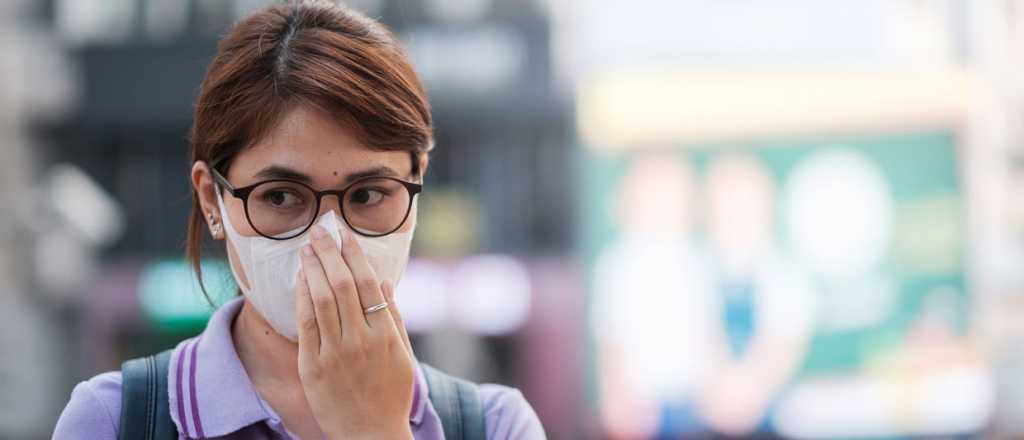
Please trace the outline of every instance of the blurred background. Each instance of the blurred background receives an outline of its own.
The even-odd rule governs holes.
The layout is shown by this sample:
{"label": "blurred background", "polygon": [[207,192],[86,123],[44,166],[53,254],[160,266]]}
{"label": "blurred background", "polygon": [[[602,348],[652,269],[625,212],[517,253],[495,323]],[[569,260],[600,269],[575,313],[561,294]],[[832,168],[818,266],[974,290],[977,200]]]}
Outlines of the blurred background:
{"label": "blurred background", "polygon": [[[437,143],[423,195],[413,257],[396,295],[420,358],[457,375],[521,387],[553,439],[796,438],[1024,438],[1024,189],[1024,0],[909,0],[353,0],[348,4],[384,21],[401,37],[428,89],[435,110]],[[189,193],[186,137],[192,102],[219,35],[266,0],[5,0],[0,9],[0,353],[0,438],[47,438],[74,384],[134,357],[162,350],[201,331],[211,313],[182,257]],[[235,292],[228,268],[213,257],[207,270],[208,287],[223,300]]]}

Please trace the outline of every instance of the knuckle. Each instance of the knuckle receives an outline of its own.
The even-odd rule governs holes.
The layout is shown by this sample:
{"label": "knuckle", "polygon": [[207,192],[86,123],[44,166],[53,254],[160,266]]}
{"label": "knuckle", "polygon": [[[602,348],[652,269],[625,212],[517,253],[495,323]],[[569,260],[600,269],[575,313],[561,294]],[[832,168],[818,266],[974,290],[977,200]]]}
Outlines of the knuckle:
{"label": "knuckle", "polygon": [[358,241],[353,239],[345,243],[343,247],[343,251],[351,255],[361,255],[362,251],[361,247]]}
{"label": "knuckle", "polygon": [[390,334],[385,338],[384,344],[388,351],[393,351],[403,347],[403,342],[402,344],[401,338],[396,335],[388,333]]}
{"label": "knuckle", "polygon": [[300,329],[307,332],[312,332],[317,330],[318,328],[317,322],[313,316],[306,316],[301,320],[300,325]]}
{"label": "knuckle", "polygon": [[331,289],[336,293],[351,290],[352,286],[352,282],[350,278],[346,277],[338,277],[340,278],[331,281],[330,284]]}
{"label": "knuckle", "polygon": [[[313,254],[307,255],[305,251],[299,251],[300,260],[304,266],[311,267],[316,264],[318,259],[316,253],[314,252]],[[316,247],[311,245],[315,252],[316,248]]]}
{"label": "knuckle", "polygon": [[363,338],[357,345],[357,349],[360,354],[364,357],[368,357],[372,350],[372,345],[367,338]]}
{"label": "knuckle", "polygon": [[364,359],[368,358],[371,351],[371,344],[368,338],[362,337],[364,338],[356,338],[356,340],[351,341],[345,346],[346,354],[353,359]]}
{"label": "knuckle", "polygon": [[371,292],[375,291],[378,287],[376,281],[371,277],[365,277],[358,280],[357,281],[358,286],[361,292]]}
{"label": "knuckle", "polygon": [[313,246],[319,250],[328,250],[335,247],[334,241],[328,236],[325,236],[320,238],[315,238],[311,240]]}
{"label": "knuckle", "polygon": [[320,295],[313,298],[313,303],[315,308],[320,311],[323,312],[329,311],[332,307],[332,301],[331,297],[324,295]]}

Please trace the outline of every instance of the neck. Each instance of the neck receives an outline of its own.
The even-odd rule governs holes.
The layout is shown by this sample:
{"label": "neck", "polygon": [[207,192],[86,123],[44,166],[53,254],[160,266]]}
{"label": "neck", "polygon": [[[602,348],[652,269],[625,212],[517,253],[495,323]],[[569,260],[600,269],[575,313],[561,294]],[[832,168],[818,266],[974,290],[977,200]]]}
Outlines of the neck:
{"label": "neck", "polygon": [[241,362],[254,385],[300,385],[297,362],[298,354],[298,345],[277,333],[249,302],[246,298],[241,310],[232,324],[232,338]]}

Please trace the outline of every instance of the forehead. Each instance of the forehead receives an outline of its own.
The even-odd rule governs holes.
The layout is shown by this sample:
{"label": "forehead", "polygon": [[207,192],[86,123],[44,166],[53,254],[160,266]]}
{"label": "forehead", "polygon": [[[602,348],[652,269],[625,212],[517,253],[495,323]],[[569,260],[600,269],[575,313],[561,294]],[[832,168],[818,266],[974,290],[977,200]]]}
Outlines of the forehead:
{"label": "forehead", "polygon": [[254,145],[240,152],[233,160],[229,173],[232,178],[249,179],[256,173],[269,166],[275,166],[289,168],[307,175],[317,184],[334,185],[344,180],[346,175],[370,168],[385,167],[393,169],[400,176],[408,176],[411,172],[411,161],[408,151],[379,151],[370,149],[358,137],[356,130],[323,112],[309,107],[297,106],[286,112],[279,123]]}

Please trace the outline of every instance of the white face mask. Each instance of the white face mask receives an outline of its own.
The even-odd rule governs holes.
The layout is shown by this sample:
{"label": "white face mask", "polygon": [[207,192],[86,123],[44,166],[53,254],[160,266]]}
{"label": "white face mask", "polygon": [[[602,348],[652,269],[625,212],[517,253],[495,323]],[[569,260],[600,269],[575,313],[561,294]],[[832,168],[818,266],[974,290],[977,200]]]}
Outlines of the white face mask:
{"label": "white face mask", "polygon": [[[299,254],[301,247],[311,242],[308,233],[288,240],[273,240],[260,236],[241,236],[233,226],[225,208],[221,194],[218,189],[218,204],[227,236],[234,247],[239,264],[249,283],[247,287],[232,264],[232,272],[237,283],[252,304],[278,333],[293,341],[297,340],[297,330],[295,288],[301,263]],[[381,237],[368,238],[352,232],[356,240],[366,256],[379,281],[390,280],[393,286],[397,285],[407,263],[414,229],[414,225],[408,232],[394,233]],[[315,223],[325,228],[341,249],[341,229],[348,227],[332,210],[321,216]]]}

